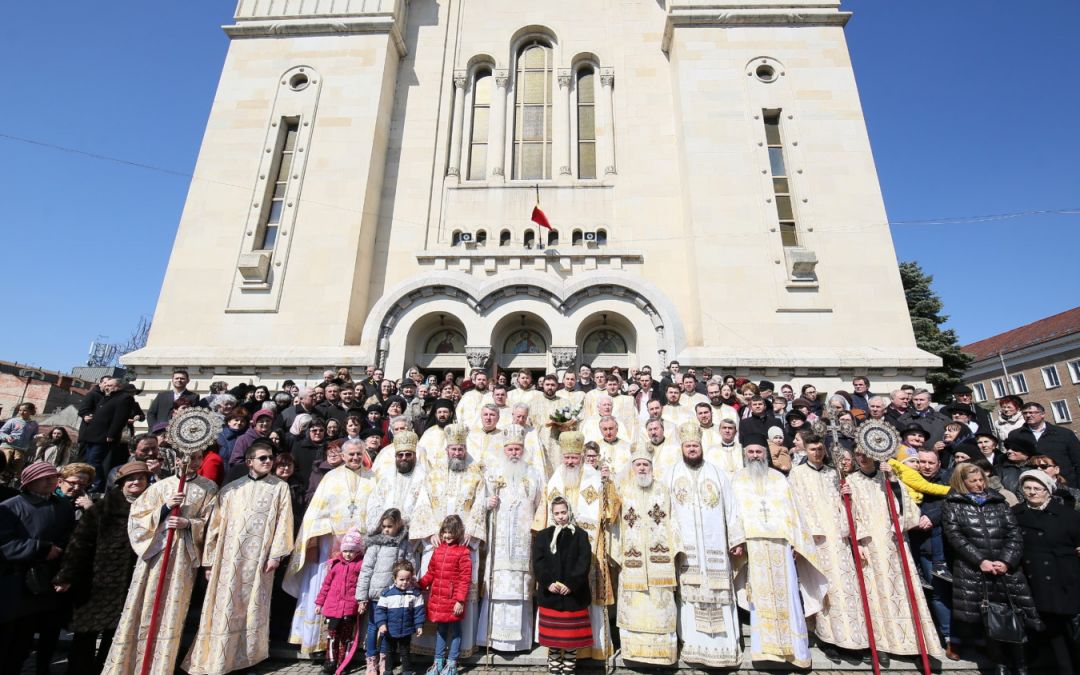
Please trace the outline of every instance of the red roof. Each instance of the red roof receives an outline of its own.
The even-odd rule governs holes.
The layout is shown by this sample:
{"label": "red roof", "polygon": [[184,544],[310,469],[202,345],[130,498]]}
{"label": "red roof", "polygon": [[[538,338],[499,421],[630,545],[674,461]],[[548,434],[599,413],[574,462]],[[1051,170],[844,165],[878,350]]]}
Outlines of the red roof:
{"label": "red roof", "polygon": [[962,351],[972,356],[977,361],[1002,353],[1007,353],[1054,339],[1080,332],[1080,306],[1072,309],[970,344],[962,347]]}

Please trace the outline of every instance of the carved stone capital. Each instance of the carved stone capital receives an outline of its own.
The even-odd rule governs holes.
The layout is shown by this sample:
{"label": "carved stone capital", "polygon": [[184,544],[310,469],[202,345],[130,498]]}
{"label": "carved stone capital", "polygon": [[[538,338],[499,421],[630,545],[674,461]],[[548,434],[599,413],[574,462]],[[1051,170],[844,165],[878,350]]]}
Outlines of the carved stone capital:
{"label": "carved stone capital", "polygon": [[504,171],[503,167],[494,167],[491,172],[493,176],[504,176]]}
{"label": "carved stone capital", "polygon": [[490,360],[492,353],[491,346],[465,346],[465,352],[466,358],[471,368],[476,369],[482,369],[486,368]]}
{"label": "carved stone capital", "polygon": [[508,82],[508,71],[504,70],[496,70],[494,74],[495,80],[496,87],[505,89]]}
{"label": "carved stone capital", "polygon": [[566,176],[572,175],[571,170],[569,166],[564,165],[560,167],[559,172],[560,175],[568,175]]}
{"label": "carved stone capital", "polygon": [[618,173],[613,165],[609,165],[604,168],[604,174],[607,175],[613,175]]}
{"label": "carved stone capital", "polygon": [[600,75],[600,79],[602,87],[612,87],[614,80],[614,73],[612,68],[601,68]]}
{"label": "carved stone capital", "polygon": [[552,357],[553,363],[556,369],[566,369],[572,367],[575,363],[578,352],[578,346],[552,346],[548,349]]}
{"label": "carved stone capital", "polygon": [[460,174],[459,167],[450,166],[447,172],[447,176],[453,176],[458,177]]}
{"label": "carved stone capital", "polygon": [[459,70],[454,72],[453,80],[455,88],[460,89],[464,89],[467,83],[467,72]]}
{"label": "carved stone capital", "polygon": [[572,75],[570,69],[559,69],[557,75],[557,80],[559,88],[569,88],[572,81]]}

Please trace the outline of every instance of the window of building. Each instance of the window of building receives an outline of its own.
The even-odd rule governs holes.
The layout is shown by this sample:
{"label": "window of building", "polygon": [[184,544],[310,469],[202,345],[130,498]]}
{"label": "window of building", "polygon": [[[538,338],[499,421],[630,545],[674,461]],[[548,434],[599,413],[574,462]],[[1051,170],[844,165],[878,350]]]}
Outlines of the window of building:
{"label": "window of building", "polygon": [[487,234],[485,230],[479,230],[476,234],[475,242],[477,246],[486,246],[487,238]]}
{"label": "window of building", "polygon": [[1071,380],[1073,384],[1080,384],[1080,359],[1068,362],[1067,365]]}
{"label": "window of building", "polygon": [[1071,422],[1072,420],[1068,404],[1066,400],[1063,399],[1051,401],[1051,407],[1055,423],[1064,423]]}
{"label": "window of building", "polygon": [[597,244],[601,246],[607,244],[608,236],[606,230],[602,229],[597,229],[596,236]]}
{"label": "window of building", "polygon": [[1014,394],[1024,394],[1028,393],[1028,387],[1024,373],[1018,373],[1011,376],[1011,381]]}
{"label": "window of building", "polygon": [[534,247],[536,243],[536,235],[535,231],[531,230],[527,230],[524,235],[524,244],[525,248],[530,249]]}
{"label": "window of building", "polygon": [[509,230],[504,229],[500,232],[499,245],[501,247],[505,247],[510,245],[511,241],[511,234]]}
{"label": "window of building", "polygon": [[1056,366],[1052,365],[1041,368],[1041,372],[1046,389],[1050,389],[1060,387],[1061,383]]}
{"label": "window of building", "polygon": [[461,244],[461,230],[454,230],[451,237],[451,246],[457,247]]}
{"label": "window of building", "polygon": [[572,232],[571,246],[581,246],[583,242],[583,237],[581,229],[574,229]]}
{"label": "window of building", "polygon": [[260,238],[255,250],[272,250],[276,241],[285,206],[285,198],[291,174],[293,159],[299,128],[299,119],[287,118],[282,120],[280,149],[271,172],[274,177],[273,182],[269,184],[270,194]]}
{"label": "window of building", "polygon": [[441,328],[426,341],[425,348],[425,353],[433,354],[456,353],[465,353],[465,337],[463,333],[455,329],[445,329]]}
{"label": "window of building", "polygon": [[559,236],[557,230],[549,230],[547,234],[547,246],[554,246],[558,245],[559,241]]}
{"label": "window of building", "polygon": [[535,42],[524,46],[518,56],[514,84],[515,92],[515,106],[512,179],[551,179],[552,117],[552,49],[546,45]]}
{"label": "window of building", "polygon": [[493,86],[491,72],[487,70],[477,71],[473,84],[472,98],[471,137],[469,148],[468,173],[467,178],[471,180],[482,180],[486,178],[487,155],[491,103]]}
{"label": "window of building", "polygon": [[595,72],[592,66],[585,66],[578,70],[576,86],[577,98],[578,158],[578,173],[580,179],[593,179],[597,177],[596,164],[595,77]]}
{"label": "window of building", "polygon": [[996,378],[991,381],[991,385],[994,392],[995,399],[999,399],[1007,395],[1007,392],[1005,382],[1003,378]]}
{"label": "window of building", "polygon": [[628,348],[625,338],[617,332],[611,329],[603,328],[594,331],[587,336],[583,343],[583,352],[589,354],[624,354],[628,352]]}
{"label": "window of building", "polygon": [[780,111],[765,111],[763,116],[773,185],[774,197],[782,243],[783,247],[793,247],[799,245],[788,172],[785,161],[780,125]]}
{"label": "window of building", "polygon": [[986,401],[986,393],[985,386],[981,383],[976,383],[972,385],[972,387],[975,401],[980,402]]}

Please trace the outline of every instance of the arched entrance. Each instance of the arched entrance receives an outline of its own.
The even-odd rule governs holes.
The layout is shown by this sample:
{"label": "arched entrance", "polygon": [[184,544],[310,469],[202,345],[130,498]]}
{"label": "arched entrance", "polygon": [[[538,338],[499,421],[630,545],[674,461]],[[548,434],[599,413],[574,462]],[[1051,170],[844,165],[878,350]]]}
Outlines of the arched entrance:
{"label": "arched entrance", "polygon": [[405,353],[411,354],[411,365],[416,365],[424,374],[435,373],[441,377],[448,370],[456,375],[463,375],[468,367],[465,348],[466,342],[466,327],[456,315],[445,312],[436,312],[425,316],[410,327]]}
{"label": "arched entrance", "polygon": [[551,332],[546,323],[537,315],[530,312],[521,311],[509,314],[501,319],[494,327],[492,334],[492,343],[496,365],[502,370],[510,372],[528,370],[536,377],[546,372],[549,367],[549,350],[551,343]]}
{"label": "arched entrance", "polygon": [[637,352],[637,335],[635,327],[620,314],[604,311],[600,311],[584,318],[579,326],[576,342],[579,348],[578,362],[590,364],[593,368],[602,368],[621,367],[624,371],[637,363],[631,363],[631,355]]}

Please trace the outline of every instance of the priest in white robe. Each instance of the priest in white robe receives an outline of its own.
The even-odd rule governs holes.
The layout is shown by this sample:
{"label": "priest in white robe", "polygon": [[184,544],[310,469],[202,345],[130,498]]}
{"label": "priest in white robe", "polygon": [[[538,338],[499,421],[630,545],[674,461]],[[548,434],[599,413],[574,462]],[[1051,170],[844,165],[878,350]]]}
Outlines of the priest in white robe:
{"label": "priest in white robe", "polygon": [[654,479],[651,454],[640,445],[635,448],[629,471],[621,479],[618,486],[621,510],[618,526],[612,537],[612,558],[620,567],[617,610],[617,624],[620,630],[621,654],[623,659],[654,665],[674,665],[678,659],[677,632],[675,557],[682,552],[681,537],[671,516],[672,510],[668,490],[660,481]]}
{"label": "priest in white robe", "polygon": [[646,422],[644,428],[645,438],[638,439],[638,443],[642,444],[650,451],[654,458],[654,474],[659,478],[665,478],[675,464],[682,461],[682,452],[678,438],[666,435],[664,421],[658,418],[652,418]]}
{"label": "priest in white robe", "polygon": [[328,472],[321,481],[305,513],[300,529],[295,538],[294,548],[282,587],[287,592],[297,598],[289,639],[290,643],[299,645],[300,653],[305,656],[327,649],[327,639],[323,618],[316,610],[315,601],[323,583],[329,558],[339,550],[341,540],[351,527],[361,529],[365,527],[369,497],[375,486],[374,474],[364,469],[365,447],[361,441],[346,441],[342,447],[344,464]]}
{"label": "priest in white robe", "polygon": [[500,464],[486,468],[487,501],[489,530],[484,583],[485,593],[482,598],[477,639],[479,644],[489,645],[493,650],[513,652],[529,650],[533,640],[533,593],[535,585],[532,568],[532,523],[543,494],[542,477],[523,459],[525,430],[517,425],[510,425],[503,433],[502,447],[503,458]]}
{"label": "priest in white robe", "polygon": [[[466,444],[468,430],[464,425],[452,424],[445,428],[446,445],[442,454],[443,459],[427,470],[410,527],[409,536],[421,549],[421,562],[417,578],[425,574],[438,539],[439,528],[447,515],[457,515],[462,519],[465,530],[465,545],[469,547],[472,566],[472,577],[461,622],[461,658],[468,658],[475,650],[478,613],[479,550],[486,537],[486,487],[480,465],[467,455]],[[434,624],[427,622],[421,637],[412,640],[414,652],[433,655],[436,635]]]}
{"label": "priest in white robe", "polygon": [[380,459],[386,454],[393,457],[393,470],[378,476],[368,502],[370,506],[366,511],[365,532],[375,531],[385,510],[392,508],[399,509],[407,526],[414,516],[419,495],[423,487],[424,469],[419,463],[416,455],[417,435],[411,431],[403,430],[395,433],[392,444],[380,451]]}
{"label": "priest in white robe", "polygon": [[491,465],[495,465],[501,462],[499,440],[501,435],[501,431],[498,425],[499,417],[499,410],[493,402],[482,406],[478,414],[479,425],[469,427],[469,432],[466,442],[467,454],[483,468]]}
{"label": "priest in white robe", "polygon": [[[172,675],[179,652],[184,624],[202,555],[206,526],[215,503],[217,487],[213,481],[198,475],[203,452],[190,453],[186,467],[187,477],[183,492],[179,492],[179,477],[173,476],[154,482],[131,506],[127,529],[137,560],[125,603],[103,671],[110,675],[128,675],[141,672],[152,610],[159,583],[164,548],[168,531],[175,530],[171,555],[149,673],[156,675]],[[181,508],[178,516],[168,515],[173,505]],[[183,470],[184,465],[178,460],[177,471]]]}
{"label": "priest in white robe", "polygon": [[492,395],[488,388],[489,381],[486,372],[478,371],[472,374],[473,387],[462,394],[455,412],[455,417],[457,421],[471,428],[480,425],[480,410],[484,404],[492,402]]}
{"label": "priest in white robe", "polygon": [[[826,579],[816,568],[816,550],[802,520],[801,509],[797,507],[786,477],[768,466],[766,440],[761,434],[748,434],[744,442],[746,467],[735,475],[732,484],[746,540],[746,557],[737,561],[736,590],[739,604],[751,613],[751,658],[756,661],[786,662],[800,668],[808,668],[811,664],[806,618],[820,610],[827,587]],[[801,560],[796,572],[796,552]]]}
{"label": "priest in white robe", "polygon": [[[738,437],[738,426],[735,419],[724,418],[719,420],[711,429],[702,425],[703,432],[702,439],[706,461],[718,466],[731,478],[744,467],[744,456],[742,446]],[[699,425],[701,419],[699,414]]]}
{"label": "priest in white robe", "polygon": [[687,422],[680,428],[681,458],[670,470],[666,480],[671,497],[672,516],[681,537],[683,553],[679,560],[679,636],[682,643],[682,660],[710,668],[732,668],[741,665],[741,633],[734,593],[732,564],[730,555],[741,556],[745,539],[733,489],[725,473],[717,467],[705,461],[701,447],[700,428],[696,422]]}
{"label": "priest in white robe", "polygon": [[289,485],[272,474],[274,447],[268,440],[258,439],[244,453],[249,474],[227,484],[219,493],[208,526],[202,562],[208,582],[197,634],[182,668],[193,675],[216,675],[249,668],[269,657],[269,611],[275,571],[293,547],[293,518]]}

